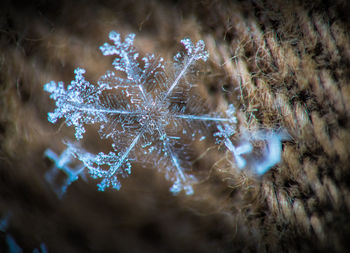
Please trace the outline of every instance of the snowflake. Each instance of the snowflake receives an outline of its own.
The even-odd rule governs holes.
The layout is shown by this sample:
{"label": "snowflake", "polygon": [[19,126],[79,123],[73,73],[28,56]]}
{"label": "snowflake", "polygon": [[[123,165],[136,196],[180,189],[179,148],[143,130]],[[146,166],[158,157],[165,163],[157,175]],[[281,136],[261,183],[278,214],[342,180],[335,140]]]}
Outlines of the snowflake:
{"label": "snowflake", "polygon": [[[234,162],[239,170],[250,168],[253,173],[257,175],[263,175],[271,168],[280,162],[282,153],[282,141],[291,139],[287,132],[283,130],[277,131],[269,131],[265,130],[255,131],[248,131],[244,130],[238,145],[234,145],[231,138],[235,133],[235,129],[231,126],[227,124],[217,126],[219,131],[213,134],[218,137],[218,142],[223,143],[232,154]],[[260,142],[264,142],[263,148],[260,148],[260,158],[257,158],[257,148],[254,148],[254,145]]]}
{"label": "snowflake", "polygon": [[55,123],[59,118],[65,118],[66,124],[75,127],[75,136],[78,141],[83,138],[86,124],[99,124],[99,134],[102,139],[110,138],[113,142],[111,151],[106,154],[101,152],[96,155],[74,148],[75,155],[86,167],[93,178],[100,178],[99,190],[103,191],[108,187],[120,189],[119,177],[125,177],[131,174],[132,162],[149,162],[155,167],[164,172],[167,179],[173,182],[170,192],[177,193],[183,190],[188,194],[193,194],[192,184],[197,181],[190,173],[192,165],[190,151],[191,145],[197,141],[202,141],[208,137],[216,138],[218,142],[223,142],[233,154],[240,168],[245,166],[244,160],[240,155],[251,152],[251,149],[234,150],[229,138],[235,131],[236,120],[234,105],[229,105],[225,113],[212,112],[204,99],[200,97],[194,88],[195,67],[198,61],[206,61],[208,57],[204,42],[200,39],[195,45],[190,39],[186,38],[181,41],[185,50],[175,55],[173,64],[166,65],[163,59],[151,54],[147,55],[140,60],[139,55],[133,46],[135,34],[128,34],[123,42],[119,33],[113,31],[108,35],[114,46],[106,43],[100,47],[103,55],[116,55],[113,65],[116,71],[107,71],[94,86],[84,78],[85,70],[80,68],[75,69],[75,79],[65,88],[63,82],[57,82],[52,81],[44,85],[45,91],[51,93],[50,97],[56,101],[56,110],[48,115],[49,122]]}
{"label": "snowflake", "polygon": [[[67,189],[74,181],[78,180],[79,176],[80,176],[86,181],[85,175],[83,174],[85,167],[83,164],[79,164],[73,167],[71,164],[75,163],[74,158],[77,153],[83,152],[86,157],[89,153],[81,149],[76,147],[73,143],[66,143],[67,147],[59,157],[55,152],[50,149],[45,150],[44,155],[51,160],[54,164],[50,171],[45,174],[45,179],[51,186],[60,199],[65,193]],[[56,182],[59,175],[60,171],[66,175],[66,178],[63,183],[58,183]]]}

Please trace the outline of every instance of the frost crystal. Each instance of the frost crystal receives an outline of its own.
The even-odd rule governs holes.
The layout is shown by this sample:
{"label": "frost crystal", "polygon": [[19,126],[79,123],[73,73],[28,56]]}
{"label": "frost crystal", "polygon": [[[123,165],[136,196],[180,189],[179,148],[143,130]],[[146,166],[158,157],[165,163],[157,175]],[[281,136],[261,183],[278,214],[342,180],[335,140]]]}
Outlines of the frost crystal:
{"label": "frost crystal", "polygon": [[[214,133],[214,136],[222,137],[218,141],[225,144],[225,145],[232,154],[238,169],[242,169],[244,168],[252,170],[253,174],[261,175],[265,174],[268,170],[278,163],[279,163],[281,159],[282,147],[282,140],[289,140],[290,136],[286,132],[282,131],[278,132],[272,131],[254,131],[250,132],[244,131],[240,139],[240,143],[235,146],[232,141],[231,137],[235,132],[233,128],[226,124],[223,126],[218,126],[218,132]],[[253,145],[260,142],[264,143],[260,158],[256,158],[256,153]]]}
{"label": "frost crystal", "polygon": [[12,235],[8,234],[6,236],[6,240],[8,248],[8,252],[13,253],[20,253],[24,252],[22,250],[17,243]]}
{"label": "frost crystal", "polygon": [[[59,156],[50,149],[47,149],[44,154],[48,158],[53,161],[54,165],[51,170],[46,173],[45,176],[46,181],[50,184],[55,192],[58,196],[60,198],[63,196],[67,189],[73,182],[77,180],[80,175],[84,176],[83,172],[85,168],[83,164],[79,164],[74,168],[70,165],[74,160],[76,153],[81,149],[77,149],[72,143],[67,143],[67,149],[63,151],[61,155]],[[62,184],[58,184],[55,182],[57,179],[61,170],[67,177]]]}
{"label": "frost crystal", "polygon": [[[5,252],[14,253],[21,253],[23,252],[22,248],[18,245],[14,237],[9,233],[7,231],[9,225],[9,221],[12,216],[12,213],[8,212],[6,216],[1,219],[0,220],[0,232],[5,233],[5,239],[7,246],[7,251]],[[40,245],[40,249],[35,249],[34,248],[33,253],[48,253],[45,243],[41,243]],[[5,246],[1,245],[1,249],[2,248]]]}
{"label": "frost crystal", "polygon": [[[108,35],[113,44],[106,43],[99,48],[103,54],[116,56],[113,65],[117,72],[109,71],[99,79],[97,85],[93,85],[86,81],[84,76],[85,70],[78,67],[75,71],[75,79],[65,88],[63,83],[51,81],[44,86],[45,91],[51,93],[50,97],[56,101],[56,108],[54,112],[48,114],[48,120],[54,124],[59,118],[65,118],[66,124],[75,127],[75,136],[77,140],[82,139],[85,132],[85,124],[99,124],[99,133],[102,139],[110,138],[113,142],[112,149],[108,154],[102,153],[95,155],[76,148],[71,148],[77,157],[85,166],[93,178],[100,178],[99,190],[105,190],[108,186],[119,190],[120,186],[119,177],[128,176],[131,172],[132,162],[149,162],[155,167],[164,172],[167,179],[174,183],[170,190],[175,194],[183,190],[188,194],[193,194],[192,184],[196,181],[194,176],[190,175],[191,165],[189,148],[195,141],[202,141],[211,136],[224,143],[233,154],[239,168],[245,167],[245,161],[242,155],[250,152],[250,145],[235,147],[230,140],[230,136],[235,132],[236,119],[234,115],[235,109],[231,104],[225,113],[212,112],[201,97],[194,92],[193,74],[195,65],[199,61],[206,61],[209,56],[202,39],[195,44],[187,37],[181,41],[185,49],[183,53],[176,53],[172,66],[166,66],[162,58],[158,58],[151,54],[139,59],[139,55],[133,46],[134,34],[128,34],[123,42],[119,33],[113,31]],[[273,158],[258,171],[264,170],[277,160]],[[278,156],[279,145],[272,145],[273,153]]]}
{"label": "frost crystal", "polygon": [[33,253],[48,253],[47,247],[46,247],[45,243],[41,243],[40,246],[40,248],[39,249],[35,249],[34,248]]}

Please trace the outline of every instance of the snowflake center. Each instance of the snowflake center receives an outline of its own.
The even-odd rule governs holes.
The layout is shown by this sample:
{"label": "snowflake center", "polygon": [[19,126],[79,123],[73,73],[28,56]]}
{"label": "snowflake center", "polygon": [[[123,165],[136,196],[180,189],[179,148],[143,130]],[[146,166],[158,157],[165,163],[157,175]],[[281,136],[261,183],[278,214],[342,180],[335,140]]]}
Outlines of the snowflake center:
{"label": "snowflake center", "polygon": [[141,125],[146,125],[147,123],[147,128],[152,132],[157,129],[160,125],[163,126],[167,125],[169,121],[168,116],[169,118],[169,111],[168,109],[158,105],[158,104],[155,103],[151,105],[153,106],[148,106],[144,107],[144,110],[141,115],[140,120]]}

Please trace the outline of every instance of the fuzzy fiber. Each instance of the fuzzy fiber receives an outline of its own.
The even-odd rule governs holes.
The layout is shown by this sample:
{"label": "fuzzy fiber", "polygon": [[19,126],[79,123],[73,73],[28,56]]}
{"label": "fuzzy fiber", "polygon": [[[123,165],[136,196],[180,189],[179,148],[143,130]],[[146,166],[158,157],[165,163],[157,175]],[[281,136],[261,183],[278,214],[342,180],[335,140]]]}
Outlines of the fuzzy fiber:
{"label": "fuzzy fiber", "polygon": [[[39,1],[15,1],[2,1],[0,5],[0,218],[11,212],[8,231],[26,253],[45,242],[49,252],[283,252],[349,252],[350,224],[349,216],[350,208],[350,72],[349,5],[344,1],[288,1],[276,0],[234,1],[82,1]],[[209,61],[203,66],[200,81],[205,86],[208,101],[215,106],[234,102],[240,129],[286,129],[291,136],[291,140],[283,142],[283,161],[260,179],[239,170],[222,155],[206,158],[216,162],[209,168],[198,162],[205,175],[192,196],[174,196],[168,191],[170,183],[152,169],[135,169],[130,177],[122,181],[122,189],[118,191],[97,192],[95,182],[78,181],[73,183],[62,200],[58,199],[43,178],[53,164],[42,155],[47,147],[60,153],[64,148],[62,140],[73,137],[73,129],[58,124],[54,126],[47,121],[47,112],[53,111],[53,103],[43,89],[43,84],[51,80],[71,81],[75,67],[84,67],[87,71],[87,78],[94,83],[110,66],[111,62],[100,54],[98,47],[106,41],[109,30],[116,30],[122,34],[136,33],[136,47],[142,54],[155,53],[169,60],[179,47],[179,41],[184,37],[205,41],[210,55]],[[103,148],[92,131],[85,144],[93,149],[97,146]],[[6,249],[5,232],[0,232],[0,249]]]}

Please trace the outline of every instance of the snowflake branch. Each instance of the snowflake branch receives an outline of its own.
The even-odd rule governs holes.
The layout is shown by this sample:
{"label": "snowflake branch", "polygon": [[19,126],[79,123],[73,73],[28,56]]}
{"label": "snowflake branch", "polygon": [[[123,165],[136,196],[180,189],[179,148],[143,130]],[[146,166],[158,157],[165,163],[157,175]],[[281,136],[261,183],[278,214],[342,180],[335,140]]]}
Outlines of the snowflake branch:
{"label": "snowflake branch", "polygon": [[125,151],[121,157],[119,159],[117,164],[111,168],[108,172],[108,177],[109,177],[113,176],[123,163],[124,163],[132,149],[133,149],[140,138],[142,136],[143,132],[142,130],[134,139],[127,149]]}
{"label": "snowflake branch", "polygon": [[[179,83],[179,82],[186,74],[189,68],[194,62],[199,60],[200,58],[204,61],[206,61],[209,55],[207,51],[204,49],[205,45],[203,41],[199,40],[196,45],[195,47],[192,42],[189,38],[188,38],[181,40],[181,42],[185,47],[187,52],[187,54],[186,58],[189,57],[185,62],[185,63],[180,72],[181,73],[178,73],[176,78],[173,82],[165,95],[162,100],[162,102],[165,101]],[[178,60],[179,57],[180,59],[180,55],[175,56],[175,60]]]}
{"label": "snowflake branch", "polygon": [[192,115],[180,114],[176,114],[172,116],[176,117],[174,118],[179,118],[193,120],[211,121],[224,122],[231,122],[232,120],[232,118],[228,118],[214,117],[203,115]]}

